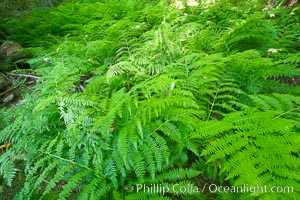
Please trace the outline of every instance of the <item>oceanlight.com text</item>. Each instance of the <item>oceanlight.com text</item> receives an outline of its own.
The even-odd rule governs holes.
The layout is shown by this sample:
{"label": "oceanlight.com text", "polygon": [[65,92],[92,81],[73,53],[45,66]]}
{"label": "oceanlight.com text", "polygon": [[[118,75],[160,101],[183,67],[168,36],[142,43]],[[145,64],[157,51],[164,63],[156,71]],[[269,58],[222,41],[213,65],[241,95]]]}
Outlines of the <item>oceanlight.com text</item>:
{"label": "oceanlight.com text", "polygon": [[293,193],[295,189],[291,186],[272,186],[262,185],[264,186],[258,185],[254,186],[252,185],[244,184],[240,186],[221,186],[214,184],[206,184],[202,186],[196,186],[192,184],[183,185],[181,184],[171,184],[173,185],[167,184],[129,184],[124,187],[127,192],[146,193],[158,193],[164,195],[169,193],[176,194],[180,194],[184,195],[185,194],[190,195],[194,193],[249,193],[253,195],[260,193]]}

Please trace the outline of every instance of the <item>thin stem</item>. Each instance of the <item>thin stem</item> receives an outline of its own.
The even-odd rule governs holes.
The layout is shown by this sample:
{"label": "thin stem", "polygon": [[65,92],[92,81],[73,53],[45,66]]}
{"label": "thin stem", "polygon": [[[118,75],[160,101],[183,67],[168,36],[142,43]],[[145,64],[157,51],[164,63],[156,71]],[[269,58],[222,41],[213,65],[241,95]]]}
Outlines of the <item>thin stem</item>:
{"label": "thin stem", "polygon": [[80,164],[68,159],[63,158],[59,156],[52,154],[48,152],[46,152],[39,150],[41,152],[55,158],[59,159],[63,161],[69,162],[70,163],[84,168],[91,171],[95,171],[96,172],[95,170],[84,165]]}
{"label": "thin stem", "polygon": [[214,98],[211,106],[210,109],[207,119],[207,121],[208,121],[211,115],[212,111],[214,107],[215,102],[218,95],[219,90],[222,82],[218,85],[216,93],[214,96]]}
{"label": "thin stem", "polygon": [[300,109],[300,107],[298,108],[294,108],[285,112],[284,112],[277,116],[272,119],[276,119],[286,114],[288,114],[288,113],[298,109]]}

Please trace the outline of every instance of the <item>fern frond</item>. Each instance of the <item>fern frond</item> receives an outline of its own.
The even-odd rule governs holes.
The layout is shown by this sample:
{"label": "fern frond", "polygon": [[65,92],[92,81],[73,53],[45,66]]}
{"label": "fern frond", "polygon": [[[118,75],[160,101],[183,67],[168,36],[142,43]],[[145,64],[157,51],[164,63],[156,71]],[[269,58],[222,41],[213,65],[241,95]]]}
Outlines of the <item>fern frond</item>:
{"label": "fern frond", "polygon": [[56,187],[59,181],[62,181],[65,174],[71,170],[73,166],[69,164],[65,165],[61,167],[59,167],[59,170],[48,183],[41,197],[42,198],[46,195],[50,193],[52,189]]}
{"label": "fern frond", "polygon": [[278,110],[284,112],[278,116],[285,117],[291,117],[298,118],[299,116],[298,112],[300,103],[300,99],[299,97],[287,94],[283,94],[273,93],[275,94],[267,95],[252,95],[250,96],[253,101],[258,108],[264,110],[264,111],[271,110]]}
{"label": "fern frond", "polygon": [[76,173],[74,176],[69,179],[67,184],[65,185],[63,189],[59,195],[59,200],[63,200],[67,199],[68,196],[70,196],[72,191],[77,188],[80,183],[84,178],[84,177],[88,175],[89,172],[88,171],[84,171],[82,172]]}
{"label": "fern frond", "polygon": [[230,29],[228,34],[225,38],[225,44],[230,50],[237,49],[241,51],[252,49],[261,49],[271,47],[276,43],[275,40],[276,38],[275,29],[270,21],[263,20],[263,16],[259,13],[260,14],[255,14],[247,19],[248,20],[243,20],[235,25]]}
{"label": "fern frond", "polygon": [[184,169],[181,168],[177,169],[173,169],[169,171],[162,173],[164,174],[157,175],[156,179],[157,181],[157,182],[174,181],[184,180],[189,178],[196,177],[198,174],[199,176],[200,171],[193,169]]}
{"label": "fern frond", "polygon": [[108,71],[107,72],[107,77],[109,82],[109,79],[115,76],[124,74],[125,72],[130,73],[130,72],[134,74],[135,73],[139,73],[143,70],[137,66],[132,65],[132,63],[125,61],[121,61],[114,65],[110,66]]}
{"label": "fern frond", "polygon": [[1,163],[0,168],[0,174],[2,175],[8,186],[12,186],[12,183],[16,175],[18,170],[15,166],[11,156],[10,151],[7,151],[5,154],[1,155],[0,162]]}
{"label": "fern frond", "polygon": [[[216,122],[225,125],[224,128],[217,131],[220,135],[218,139],[211,140],[208,144],[204,151],[202,151],[202,155],[209,156],[208,162],[222,162],[222,168],[220,174],[225,173],[228,180],[234,180],[235,185],[240,185],[246,182],[252,185],[275,184],[275,179],[282,177],[289,177],[290,180],[298,180],[299,178],[296,168],[300,164],[293,152],[299,152],[299,148],[295,148],[296,143],[298,143],[296,134],[293,130],[293,120],[285,119],[278,116],[279,111],[268,111],[262,112],[252,111],[251,113],[239,115],[236,113],[228,114],[222,121]],[[219,134],[213,131],[211,135]],[[213,125],[213,122],[206,123]],[[287,160],[283,164],[282,160]],[[207,133],[203,134],[204,138]],[[264,121],[263,125],[260,121]],[[247,169],[246,173],[243,169]],[[217,127],[221,127],[219,124]]]}

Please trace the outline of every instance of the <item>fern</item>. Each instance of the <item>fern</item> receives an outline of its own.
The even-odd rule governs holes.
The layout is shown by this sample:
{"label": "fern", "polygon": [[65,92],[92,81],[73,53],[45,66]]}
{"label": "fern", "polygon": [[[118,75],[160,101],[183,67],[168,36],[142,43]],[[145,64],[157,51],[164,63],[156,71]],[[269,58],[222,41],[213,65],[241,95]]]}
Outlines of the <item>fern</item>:
{"label": "fern", "polygon": [[267,23],[266,20],[262,20],[263,16],[259,14],[255,14],[249,18],[238,23],[230,29],[224,43],[229,50],[238,50],[243,51],[251,49],[265,49],[271,47],[275,44],[276,36],[274,28],[271,23]]}
{"label": "fern", "polygon": [[[21,173],[25,173],[23,188],[16,194],[15,199],[46,199],[50,198],[61,199],[267,199],[296,198],[299,193],[299,86],[283,80],[296,79],[299,74],[298,35],[298,9],[271,8],[262,12],[263,4],[257,2],[217,1],[209,5],[203,2],[198,6],[191,7],[187,3],[184,9],[175,9],[171,2],[163,1],[135,1],[131,0],[82,3],[65,3],[56,8],[35,11],[20,20],[6,20],[14,34],[9,36],[28,46],[33,58],[28,61],[31,65],[31,71],[40,75],[35,86],[26,92],[25,98],[9,108],[1,109],[0,120],[5,120],[0,126],[0,142],[13,144],[0,158],[0,172],[8,185],[14,186],[14,179]],[[137,184],[161,184],[170,188],[175,185],[201,187],[213,183],[224,186],[239,186],[246,183],[250,186],[262,185],[271,186],[293,186],[294,194],[258,193],[254,196],[249,193],[230,194],[199,191],[194,193],[171,191],[165,194],[136,191]],[[132,193],[126,190],[129,183],[134,187]],[[269,17],[274,12],[276,17]]]}
{"label": "fern", "polygon": [[1,156],[1,158],[0,162],[2,163],[0,169],[0,173],[6,181],[7,183],[7,185],[11,186],[14,178],[15,177],[18,170],[15,167],[13,161],[10,157],[10,155],[8,151],[7,153]]}
{"label": "fern", "polygon": [[[222,134],[218,139],[209,142],[202,153],[202,155],[209,156],[208,162],[213,162],[220,161],[221,165],[219,173],[225,173],[228,180],[233,181],[235,185],[241,185],[246,182],[250,185],[268,185],[272,186],[279,184],[281,179],[286,176],[290,181],[290,185],[297,188],[298,174],[297,166],[298,160],[294,153],[299,151],[295,146],[297,142],[297,133],[293,131],[293,120],[281,118],[278,111],[268,111],[264,112],[254,111],[249,112],[228,114],[220,123],[215,126],[224,128],[211,132],[210,129],[203,129],[199,128],[197,132],[193,134],[192,138],[210,138]],[[207,122],[207,126],[213,126],[215,122]],[[263,196],[268,194],[259,194]],[[265,123],[261,123],[262,119]],[[281,160],[285,160],[284,164]]]}

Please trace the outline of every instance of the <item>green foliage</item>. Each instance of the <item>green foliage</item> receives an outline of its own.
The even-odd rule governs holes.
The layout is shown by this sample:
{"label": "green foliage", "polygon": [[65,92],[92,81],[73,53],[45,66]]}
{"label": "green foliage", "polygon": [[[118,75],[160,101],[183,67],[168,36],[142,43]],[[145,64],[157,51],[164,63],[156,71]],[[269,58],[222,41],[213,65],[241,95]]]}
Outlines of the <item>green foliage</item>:
{"label": "green foliage", "polygon": [[[218,139],[211,141],[207,147],[202,151],[202,155],[208,157],[208,162],[220,162],[219,171],[220,174],[225,174],[226,178],[232,183],[237,186],[246,183],[250,186],[263,185],[271,186],[284,184],[295,185],[295,190],[298,190],[297,182],[299,174],[298,165],[299,167],[299,157],[293,152],[298,152],[299,141],[297,131],[293,130],[294,125],[293,120],[282,118],[283,114],[278,111],[267,111],[263,112],[252,110],[237,112],[227,115],[222,121],[212,121],[199,124],[199,129],[190,137],[195,138],[212,138],[217,136]],[[267,195],[262,192],[258,194],[262,198]],[[290,197],[296,199],[297,194],[291,194]]]}
{"label": "green foliage", "polygon": [[[253,0],[242,4],[236,1],[218,1],[210,7],[204,4],[179,10],[163,1],[113,1],[89,3],[66,3],[48,10],[37,10],[27,17],[7,21],[13,34],[9,37],[29,46],[34,58],[29,60],[33,71],[41,76],[33,91],[11,108],[1,109],[0,119],[4,121],[0,126],[0,143],[12,143],[12,147],[0,157],[0,172],[8,185],[12,185],[19,171],[24,171],[26,178],[23,189],[16,194],[15,199],[47,199],[51,196],[57,199],[253,199],[253,194],[249,192],[233,194],[208,192],[200,189],[207,184],[238,186],[245,184],[252,186],[290,186],[294,188],[294,193],[272,193],[256,192],[255,199],[295,199],[299,194],[299,150],[300,111],[299,86],[291,86],[278,80],[283,77],[292,78],[299,74],[298,33],[295,23],[300,22],[298,17],[291,18],[290,12],[298,12],[297,7],[293,11],[282,8],[271,8],[262,12],[263,5],[253,6]],[[164,195],[160,192],[143,192],[137,190],[137,184],[169,186],[171,189],[174,184],[196,186],[201,191],[194,193],[181,193],[170,191]],[[25,167],[21,169],[16,162],[22,162]],[[283,29],[282,21],[286,22],[288,28]],[[268,17],[274,11],[276,18]],[[279,52],[269,51],[271,47]],[[204,176],[206,183],[201,182]]]}

